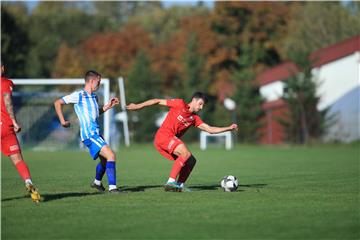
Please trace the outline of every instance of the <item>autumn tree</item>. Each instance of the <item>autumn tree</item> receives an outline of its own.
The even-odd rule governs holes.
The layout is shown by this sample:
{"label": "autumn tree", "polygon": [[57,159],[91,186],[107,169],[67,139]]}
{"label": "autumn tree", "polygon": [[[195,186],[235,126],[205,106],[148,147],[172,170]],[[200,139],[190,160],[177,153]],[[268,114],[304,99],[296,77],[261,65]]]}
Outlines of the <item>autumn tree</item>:
{"label": "autumn tree", "polygon": [[66,43],[62,43],[60,47],[55,61],[54,68],[52,72],[52,77],[57,78],[81,78],[86,70],[84,62],[85,62],[82,55],[82,52],[77,49],[78,48],[73,48],[69,47]]}
{"label": "autumn tree", "polygon": [[56,64],[53,76],[72,76],[86,69],[95,69],[103,74],[103,76],[110,78],[116,78],[120,76],[126,77],[130,68],[131,67],[138,52],[142,49],[149,49],[152,44],[148,34],[144,30],[139,27],[129,25],[121,31],[95,34],[89,37],[75,48],[71,48],[70,46],[63,44],[58,53],[56,60]]}
{"label": "autumn tree", "polygon": [[[252,54],[250,51],[243,52],[243,45],[247,45],[257,56],[253,66],[246,66],[253,69],[255,74],[268,66],[272,66],[281,62],[282,58],[281,51],[281,39],[286,33],[286,27],[289,16],[289,4],[278,2],[217,2],[212,17],[212,28],[219,36],[223,48],[213,54],[212,58],[216,65],[214,65],[218,78],[217,82],[222,82],[221,86],[232,85],[230,78],[232,71],[239,67],[237,63],[238,56],[242,57],[247,54]],[[231,87],[225,88],[221,89],[227,90],[225,95],[232,95]]]}

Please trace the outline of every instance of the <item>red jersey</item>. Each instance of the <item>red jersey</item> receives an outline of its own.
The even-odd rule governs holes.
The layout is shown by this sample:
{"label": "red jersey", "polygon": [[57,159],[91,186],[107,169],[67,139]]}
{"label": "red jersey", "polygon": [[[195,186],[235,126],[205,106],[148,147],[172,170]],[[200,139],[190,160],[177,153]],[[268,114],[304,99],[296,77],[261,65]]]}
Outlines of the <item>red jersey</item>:
{"label": "red jersey", "polygon": [[170,99],[172,100],[167,100],[166,104],[170,109],[164,121],[159,129],[157,133],[171,137],[173,136],[180,137],[186,132],[189,127],[194,125],[196,127],[202,124],[203,122],[199,116],[189,111],[189,107],[183,99]]}
{"label": "red jersey", "polygon": [[5,93],[9,93],[11,97],[12,93],[13,87],[14,86],[12,81],[4,77],[1,77],[1,118],[1,123],[2,127],[7,126],[13,126],[12,121],[6,108],[3,95]]}

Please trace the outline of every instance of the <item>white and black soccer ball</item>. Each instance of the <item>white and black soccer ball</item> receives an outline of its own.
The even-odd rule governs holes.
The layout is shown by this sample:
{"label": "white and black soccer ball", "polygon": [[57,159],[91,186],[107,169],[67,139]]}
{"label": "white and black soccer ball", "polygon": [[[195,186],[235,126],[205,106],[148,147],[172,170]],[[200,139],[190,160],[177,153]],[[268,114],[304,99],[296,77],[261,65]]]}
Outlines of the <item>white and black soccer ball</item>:
{"label": "white and black soccer ball", "polygon": [[223,178],[221,181],[221,187],[222,187],[224,191],[229,192],[233,192],[237,190],[238,186],[238,180],[235,176],[229,175],[228,175],[224,177]]}

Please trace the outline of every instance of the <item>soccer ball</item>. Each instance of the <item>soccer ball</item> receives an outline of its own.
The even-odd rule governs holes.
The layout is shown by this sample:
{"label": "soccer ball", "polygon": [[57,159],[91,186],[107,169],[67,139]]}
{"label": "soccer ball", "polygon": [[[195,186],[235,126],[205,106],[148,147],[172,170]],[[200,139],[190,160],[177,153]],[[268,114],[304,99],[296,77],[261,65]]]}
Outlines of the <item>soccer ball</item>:
{"label": "soccer ball", "polygon": [[231,175],[230,175],[223,177],[223,179],[221,181],[221,187],[225,190],[223,191],[229,192],[233,192],[237,190],[238,186],[238,181],[236,177]]}

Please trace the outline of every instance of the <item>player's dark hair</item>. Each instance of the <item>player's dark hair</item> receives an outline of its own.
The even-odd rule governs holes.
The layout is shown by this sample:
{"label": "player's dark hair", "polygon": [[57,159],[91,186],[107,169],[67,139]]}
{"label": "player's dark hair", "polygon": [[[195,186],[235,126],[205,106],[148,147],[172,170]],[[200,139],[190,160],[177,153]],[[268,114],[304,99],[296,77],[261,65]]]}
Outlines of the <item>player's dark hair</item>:
{"label": "player's dark hair", "polygon": [[206,94],[201,92],[196,92],[191,96],[193,97],[190,99],[194,99],[194,98],[198,99],[202,99],[204,102],[205,103],[209,102],[208,101],[208,98]]}
{"label": "player's dark hair", "polygon": [[85,78],[85,82],[88,82],[90,79],[95,78],[101,77],[101,74],[93,70],[90,70],[85,73],[85,77],[83,78]]}

